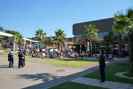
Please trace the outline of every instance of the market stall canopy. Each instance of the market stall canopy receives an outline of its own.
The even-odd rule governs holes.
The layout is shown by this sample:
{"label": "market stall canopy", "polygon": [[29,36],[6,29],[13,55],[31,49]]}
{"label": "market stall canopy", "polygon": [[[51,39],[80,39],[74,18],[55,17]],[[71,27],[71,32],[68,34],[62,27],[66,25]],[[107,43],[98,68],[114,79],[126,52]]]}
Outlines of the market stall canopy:
{"label": "market stall canopy", "polygon": [[13,35],[8,33],[2,32],[0,32],[1,37],[2,36],[13,37]]}

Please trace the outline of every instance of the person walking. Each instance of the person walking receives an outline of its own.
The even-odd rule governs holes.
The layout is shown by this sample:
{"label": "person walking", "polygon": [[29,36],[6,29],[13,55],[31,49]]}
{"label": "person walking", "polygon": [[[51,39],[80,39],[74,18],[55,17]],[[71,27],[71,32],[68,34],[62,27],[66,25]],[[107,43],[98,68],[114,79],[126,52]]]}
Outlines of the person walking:
{"label": "person walking", "polygon": [[23,68],[25,65],[25,61],[26,49],[24,48],[22,49],[23,55]]}
{"label": "person walking", "polygon": [[20,49],[18,55],[19,59],[18,64],[18,68],[21,68],[25,66],[25,55],[22,49]]}
{"label": "person walking", "polygon": [[105,69],[106,65],[105,60],[104,50],[101,50],[100,56],[99,59],[99,68],[101,81],[102,82],[106,81],[105,80]]}
{"label": "person walking", "polygon": [[13,68],[14,60],[13,55],[13,51],[14,50],[10,49],[9,50],[8,56],[9,68]]}

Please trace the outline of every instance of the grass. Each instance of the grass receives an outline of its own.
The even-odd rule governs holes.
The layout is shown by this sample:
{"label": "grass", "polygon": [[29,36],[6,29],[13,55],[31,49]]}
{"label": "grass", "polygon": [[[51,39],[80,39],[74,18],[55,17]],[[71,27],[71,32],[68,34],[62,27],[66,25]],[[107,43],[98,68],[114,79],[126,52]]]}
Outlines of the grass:
{"label": "grass", "polygon": [[69,60],[65,59],[67,60],[59,59],[50,59],[46,60],[48,59],[44,60],[46,59],[42,60],[42,63],[47,64],[51,64],[57,66],[68,67],[72,67],[77,68],[89,66],[95,65],[98,63],[95,61],[86,61],[76,59],[74,60],[67,59]]}
{"label": "grass", "polygon": [[130,72],[125,72],[124,75],[128,77],[133,77],[133,76],[128,73]]}
{"label": "grass", "polygon": [[[126,63],[114,63],[116,64],[111,64],[107,66],[106,71],[106,80],[120,82],[126,83],[130,83],[133,84],[133,79],[128,79],[115,76],[116,73],[119,72],[123,72],[128,71],[128,64]],[[97,71],[90,73],[84,76],[86,77],[98,79],[100,79],[99,71],[97,69]]]}
{"label": "grass", "polygon": [[[8,53],[1,53],[0,56],[1,56],[3,60],[1,61],[8,62]],[[24,57],[26,58],[26,62],[31,62],[31,58],[33,57],[28,56]],[[14,58],[15,61],[19,60],[18,57],[17,53]]]}
{"label": "grass", "polygon": [[106,89],[104,88],[94,86],[90,86],[76,83],[71,82],[68,82],[64,83],[60,85],[50,88],[51,89]]}
{"label": "grass", "polygon": [[[40,63],[53,65],[59,67],[66,67],[79,68],[83,67],[92,66],[97,64],[97,61],[90,60],[78,59],[62,59],[58,58],[54,59],[46,58],[43,59],[39,58],[33,58],[30,56],[26,56],[26,58],[25,58],[27,63],[29,63],[35,60],[37,60],[34,62]],[[2,58],[6,59],[2,61],[4,61],[7,62],[8,58],[7,60],[8,56],[7,58],[7,53],[3,54],[1,54]],[[13,60],[18,60],[18,56],[16,55],[15,54],[15,59]],[[39,60],[40,59],[42,60]]]}

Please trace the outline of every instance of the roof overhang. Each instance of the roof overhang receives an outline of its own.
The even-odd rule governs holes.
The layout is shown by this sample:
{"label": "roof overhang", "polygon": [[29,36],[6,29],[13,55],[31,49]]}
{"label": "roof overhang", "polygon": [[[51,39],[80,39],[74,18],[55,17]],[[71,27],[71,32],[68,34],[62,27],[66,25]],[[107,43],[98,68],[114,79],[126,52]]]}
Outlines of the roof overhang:
{"label": "roof overhang", "polygon": [[38,41],[32,40],[27,38],[23,38],[23,40],[32,42],[36,43],[40,42]]}
{"label": "roof overhang", "polygon": [[9,37],[13,37],[13,35],[8,33],[2,32],[0,32],[0,35],[3,36]]}

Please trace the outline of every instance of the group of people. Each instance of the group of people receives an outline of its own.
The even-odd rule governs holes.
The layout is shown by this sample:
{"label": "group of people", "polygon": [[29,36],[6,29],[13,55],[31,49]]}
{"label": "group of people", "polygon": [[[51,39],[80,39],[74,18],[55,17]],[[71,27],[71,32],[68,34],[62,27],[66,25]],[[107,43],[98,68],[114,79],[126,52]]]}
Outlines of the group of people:
{"label": "group of people", "polygon": [[[25,50],[21,48],[20,48],[18,52],[18,60],[19,58],[18,63],[18,68],[23,68],[25,65]],[[13,68],[14,62],[14,54],[13,49],[9,49],[9,50],[8,56],[9,68]]]}

